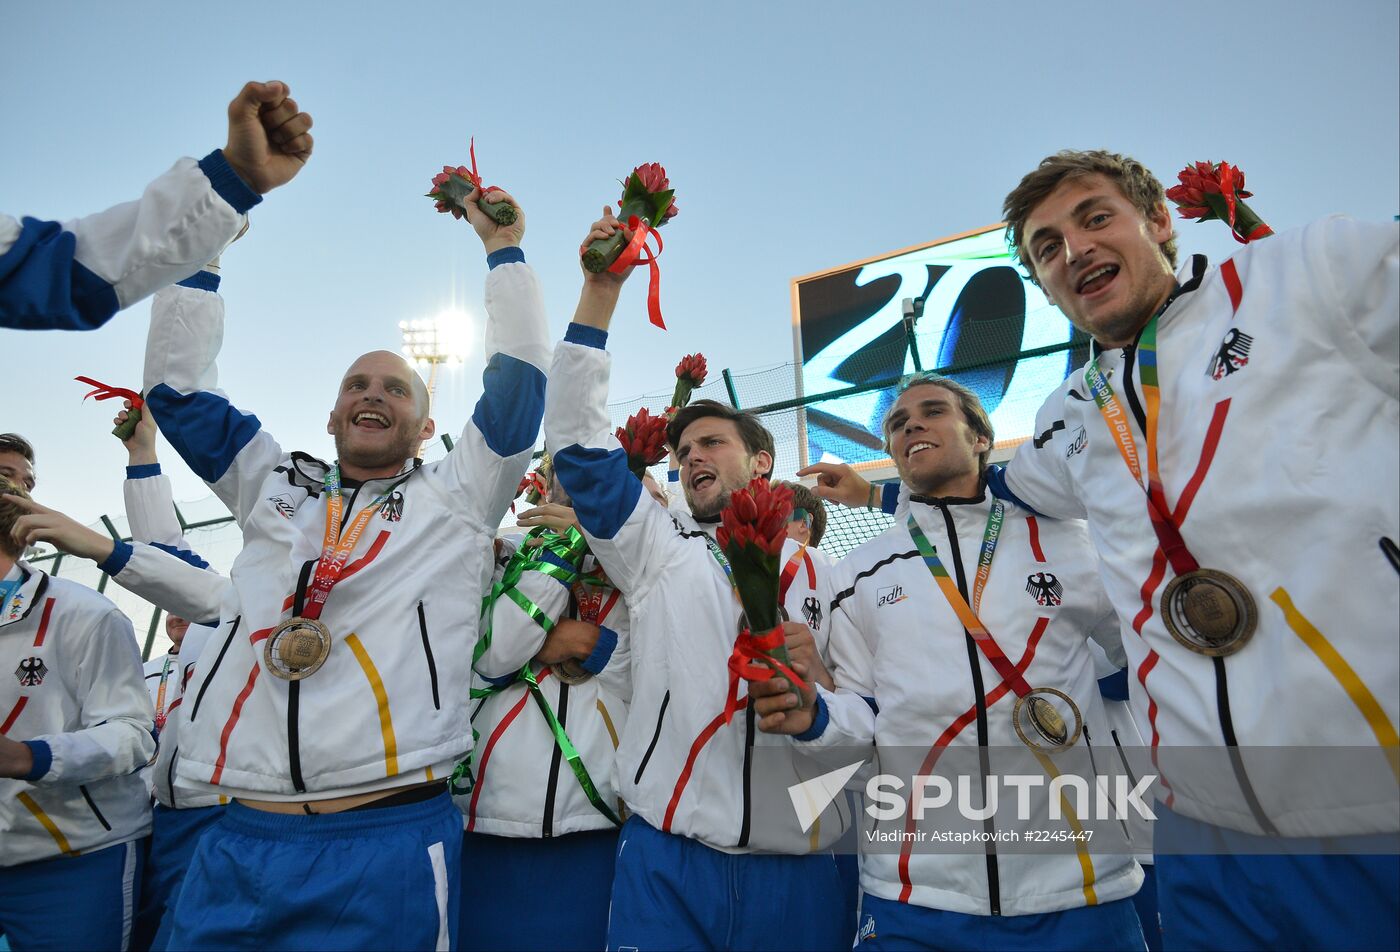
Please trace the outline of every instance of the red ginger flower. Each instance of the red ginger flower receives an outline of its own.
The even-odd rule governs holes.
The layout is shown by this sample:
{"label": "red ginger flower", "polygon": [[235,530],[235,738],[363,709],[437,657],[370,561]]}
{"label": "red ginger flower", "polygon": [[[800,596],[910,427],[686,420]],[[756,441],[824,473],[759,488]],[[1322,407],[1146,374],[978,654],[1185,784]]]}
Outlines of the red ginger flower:
{"label": "red ginger flower", "polygon": [[775,558],[780,556],[786,537],[786,528],[793,509],[793,495],[790,489],[759,477],[752,480],[748,486],[731,493],[729,504],[721,514],[721,524],[716,533],[717,542],[727,555],[734,549],[749,545],[755,546],[764,553]]}
{"label": "red ginger flower", "polygon": [[665,431],[668,420],[664,415],[653,416],[645,407],[627,419],[625,426],[617,429],[615,435],[627,455],[629,469],[641,479],[647,468],[660,462],[666,456]]}
{"label": "red ginger flower", "polygon": [[[633,174],[637,176],[646,191],[653,194],[670,189],[668,176],[663,166],[658,163],[653,162],[640,165],[633,170]],[[663,215],[664,222],[678,214],[678,207],[672,199]],[[624,192],[619,204],[625,204],[628,196],[625,187]],[[662,223],[656,222],[656,226]]]}
{"label": "red ginger flower", "polygon": [[688,404],[692,391],[704,384],[707,374],[707,363],[703,354],[697,353],[682,358],[675,368],[677,380],[670,407],[667,411],[668,417],[673,417],[676,410]]}
{"label": "red ginger flower", "polygon": [[1178,206],[1178,213],[1183,219],[1204,221],[1215,219],[1226,221],[1237,241],[1244,243],[1274,234],[1272,230],[1242,201],[1253,194],[1245,190],[1245,178],[1242,170],[1228,163],[1197,162],[1182,170],[1178,176],[1179,184],[1165,191],[1166,197]]}

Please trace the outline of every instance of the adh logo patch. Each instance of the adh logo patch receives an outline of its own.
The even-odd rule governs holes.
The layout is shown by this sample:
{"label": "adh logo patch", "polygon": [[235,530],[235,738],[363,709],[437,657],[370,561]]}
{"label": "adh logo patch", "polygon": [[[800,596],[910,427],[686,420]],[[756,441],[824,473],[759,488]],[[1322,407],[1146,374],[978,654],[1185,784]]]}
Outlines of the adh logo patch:
{"label": "adh logo patch", "polygon": [[822,610],[820,600],[814,596],[805,597],[802,607],[804,618],[808,627],[814,630],[820,630],[822,617]]}
{"label": "adh logo patch", "polygon": [[15,673],[20,685],[26,687],[31,687],[40,685],[49,671],[42,659],[36,656],[31,656],[20,661]]}
{"label": "adh logo patch", "polygon": [[1028,576],[1026,590],[1034,599],[1038,605],[1052,607],[1062,604],[1063,587],[1055,575],[1051,573],[1037,572]]}
{"label": "adh logo patch", "polygon": [[896,603],[905,600],[908,596],[904,592],[901,585],[894,585],[877,590],[877,607],[882,607]]}
{"label": "adh logo patch", "polygon": [[280,494],[276,496],[268,497],[268,501],[272,503],[279,514],[284,518],[290,520],[294,518],[296,510],[291,497],[286,494]]}
{"label": "adh logo patch", "polygon": [[404,506],[404,498],[402,492],[395,490],[381,507],[379,515],[383,519],[390,522],[396,522],[401,520]]}
{"label": "adh logo patch", "polygon": [[1211,377],[1217,381],[1242,369],[1249,363],[1249,353],[1253,338],[1243,333],[1237,328],[1231,328],[1225,336],[1212,361],[1210,372]]}
{"label": "adh logo patch", "polygon": [[1087,433],[1084,426],[1079,426],[1076,430],[1072,439],[1066,449],[1065,458],[1068,459],[1084,451],[1087,447]]}

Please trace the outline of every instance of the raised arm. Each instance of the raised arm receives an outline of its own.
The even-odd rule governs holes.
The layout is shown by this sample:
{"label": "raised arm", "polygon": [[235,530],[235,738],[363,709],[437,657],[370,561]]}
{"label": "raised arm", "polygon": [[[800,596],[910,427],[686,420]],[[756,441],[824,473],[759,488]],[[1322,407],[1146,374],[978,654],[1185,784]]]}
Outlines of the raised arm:
{"label": "raised arm", "polygon": [[248,83],[229,106],[228,144],[200,160],[183,159],[149,186],[141,198],[86,217],[63,223],[27,217],[20,221],[0,214],[0,328],[89,330],[102,325],[115,313],[165,286],[190,276],[235,238],[245,214],[268,191],[292,179],[311,154],[310,116],[299,111],[284,82]]}

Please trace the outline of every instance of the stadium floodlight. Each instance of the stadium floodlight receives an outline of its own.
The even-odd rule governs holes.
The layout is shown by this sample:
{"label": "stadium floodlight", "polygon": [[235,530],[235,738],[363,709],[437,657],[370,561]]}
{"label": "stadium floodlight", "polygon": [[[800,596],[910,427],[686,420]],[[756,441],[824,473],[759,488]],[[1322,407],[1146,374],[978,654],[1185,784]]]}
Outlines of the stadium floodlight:
{"label": "stadium floodlight", "polygon": [[467,332],[470,322],[469,316],[462,310],[448,309],[431,318],[399,322],[403,356],[416,364],[426,364],[428,368],[427,388],[431,407],[439,366],[453,367],[463,362],[471,349]]}

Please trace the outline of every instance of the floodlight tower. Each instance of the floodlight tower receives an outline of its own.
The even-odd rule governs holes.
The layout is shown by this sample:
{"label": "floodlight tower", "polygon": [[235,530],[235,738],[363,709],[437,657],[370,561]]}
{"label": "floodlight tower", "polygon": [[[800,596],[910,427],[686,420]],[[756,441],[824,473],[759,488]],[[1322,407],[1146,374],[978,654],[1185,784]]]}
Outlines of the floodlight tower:
{"label": "floodlight tower", "polygon": [[403,343],[402,352],[407,359],[417,364],[426,363],[428,367],[427,387],[430,414],[439,366],[445,364],[452,368],[464,360],[469,349],[464,331],[467,323],[467,316],[458,310],[440,312],[436,317],[398,322]]}

